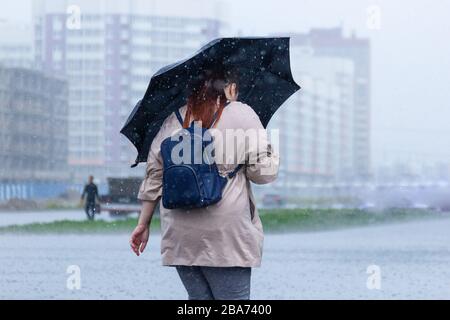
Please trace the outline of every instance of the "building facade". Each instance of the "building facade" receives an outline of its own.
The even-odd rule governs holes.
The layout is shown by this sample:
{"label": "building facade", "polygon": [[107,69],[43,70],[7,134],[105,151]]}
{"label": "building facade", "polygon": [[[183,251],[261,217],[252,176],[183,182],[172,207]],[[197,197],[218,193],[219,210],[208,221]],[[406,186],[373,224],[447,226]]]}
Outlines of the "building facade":
{"label": "building facade", "polygon": [[331,199],[339,195],[340,186],[353,182],[358,183],[370,180],[370,45],[369,41],[355,36],[345,37],[340,27],[330,29],[313,29],[307,33],[286,35],[291,37],[291,67],[294,78],[303,88],[295,94],[278,110],[269,124],[269,128],[279,129],[279,148],[281,159],[279,178],[273,185],[274,189],[260,189],[261,193],[282,192],[283,196],[310,199]]}
{"label": "building facade", "polygon": [[354,65],[353,87],[354,109],[353,125],[354,129],[353,136],[353,160],[354,170],[353,175],[355,179],[365,179],[369,177],[371,173],[370,153],[371,143],[370,133],[371,129],[371,83],[370,62],[371,58],[370,54],[371,50],[369,40],[365,38],[359,38],[354,33],[348,37],[344,36],[342,28],[341,27],[326,29],[312,29],[309,33],[301,34],[296,34],[292,36],[292,46],[308,46],[312,48],[315,56],[322,57],[333,57],[347,59],[352,61]]}
{"label": "building facade", "polygon": [[269,129],[279,129],[279,150],[281,157],[281,167],[280,178],[276,185],[296,187],[318,183],[329,183],[343,179],[354,171],[354,148],[353,141],[354,127],[353,88],[354,66],[351,60],[339,58],[318,57],[314,55],[312,48],[308,46],[292,46],[291,51],[291,68],[295,79],[303,87],[300,91],[292,96],[277,112],[269,125]]}
{"label": "building facade", "polygon": [[68,114],[67,101],[67,85],[65,81],[46,75],[41,72],[23,68],[0,67],[0,164],[0,200],[6,200],[12,198],[21,198],[55,196],[64,190],[63,186],[68,182],[69,178],[67,167],[68,144],[67,137],[67,118]]}
{"label": "building facade", "polygon": [[0,64],[7,67],[16,67],[33,68],[34,64],[33,46],[32,37],[32,26],[0,20]]}
{"label": "building facade", "polygon": [[142,169],[130,169],[130,164],[135,160],[136,152],[132,146],[119,132],[136,102],[143,97],[151,77],[159,68],[193,53],[203,44],[219,35],[219,21],[214,18],[217,12],[216,2],[203,1],[202,13],[192,11],[182,0],[167,2],[160,0],[142,1],[144,0],[98,1],[81,0],[71,1],[40,0],[34,3],[35,60],[47,72],[64,75],[69,81],[69,163],[75,182],[80,182],[89,174],[95,174],[101,184],[109,176],[142,175]]}

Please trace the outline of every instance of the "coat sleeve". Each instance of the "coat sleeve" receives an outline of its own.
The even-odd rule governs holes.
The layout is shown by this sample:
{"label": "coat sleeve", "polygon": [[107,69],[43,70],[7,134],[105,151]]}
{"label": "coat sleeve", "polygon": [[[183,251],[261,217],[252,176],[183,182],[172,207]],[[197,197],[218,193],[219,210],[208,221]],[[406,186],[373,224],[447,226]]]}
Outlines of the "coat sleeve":
{"label": "coat sleeve", "polygon": [[165,123],[163,125],[154,139],[151,145],[148,156],[147,161],[146,173],[144,179],[141,184],[138,194],[138,199],[144,201],[158,201],[162,194],[162,187],[163,165],[160,149],[160,146],[163,139],[162,138],[165,130],[167,129]]}
{"label": "coat sleeve", "polygon": [[257,114],[248,106],[248,115],[247,117],[249,124],[246,129],[247,142],[245,147],[246,169],[246,177],[252,182],[258,184],[266,184],[272,182],[277,178],[279,167],[279,156],[270,143],[266,129],[263,126]]}

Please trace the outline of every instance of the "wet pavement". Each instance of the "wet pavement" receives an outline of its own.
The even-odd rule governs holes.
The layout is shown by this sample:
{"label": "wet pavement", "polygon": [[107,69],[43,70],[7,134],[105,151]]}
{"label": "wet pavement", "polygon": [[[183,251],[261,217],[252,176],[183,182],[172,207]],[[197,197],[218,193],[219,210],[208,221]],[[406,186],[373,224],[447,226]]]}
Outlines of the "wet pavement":
{"label": "wet pavement", "polygon": [[[417,222],[324,232],[306,233],[272,234],[266,235],[262,267],[253,270],[252,287],[252,299],[407,299],[411,298],[430,299],[450,299],[450,218]],[[182,299],[187,297],[175,270],[169,267],[162,267],[159,252],[159,234],[152,234],[149,247],[142,257],[134,257],[129,248],[127,234],[97,235],[0,235],[0,298],[27,299]],[[67,288],[67,281],[72,275],[66,272],[71,264],[80,270],[81,288],[73,290]],[[373,274],[367,274],[367,268],[380,271]],[[380,290],[367,287],[368,277],[372,288],[380,286]]]}

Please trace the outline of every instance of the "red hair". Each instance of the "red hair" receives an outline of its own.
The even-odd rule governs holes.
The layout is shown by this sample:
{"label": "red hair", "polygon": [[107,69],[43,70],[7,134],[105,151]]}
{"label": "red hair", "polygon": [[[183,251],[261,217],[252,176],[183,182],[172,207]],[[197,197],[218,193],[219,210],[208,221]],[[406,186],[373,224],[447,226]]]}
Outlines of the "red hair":
{"label": "red hair", "polygon": [[[200,84],[194,87],[187,101],[187,109],[183,124],[183,128],[189,128],[191,116],[194,121],[201,121],[202,127],[206,128],[211,126],[214,119],[214,114],[217,108],[217,117],[214,126],[214,128],[217,124],[223,111],[227,99],[224,92],[226,82],[223,76],[219,73],[212,73],[207,75]],[[218,104],[218,108],[214,107]]]}

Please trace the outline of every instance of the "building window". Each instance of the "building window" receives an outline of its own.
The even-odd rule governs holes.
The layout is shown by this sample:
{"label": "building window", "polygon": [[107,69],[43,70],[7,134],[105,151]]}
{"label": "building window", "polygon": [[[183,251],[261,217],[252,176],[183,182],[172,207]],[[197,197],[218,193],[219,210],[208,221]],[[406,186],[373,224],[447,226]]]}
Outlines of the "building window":
{"label": "building window", "polygon": [[53,31],[61,31],[63,26],[62,22],[58,19],[56,17],[53,21],[52,25],[53,29]]}
{"label": "building window", "polygon": [[58,62],[62,60],[62,52],[59,50],[53,50],[52,60],[55,62]]}

